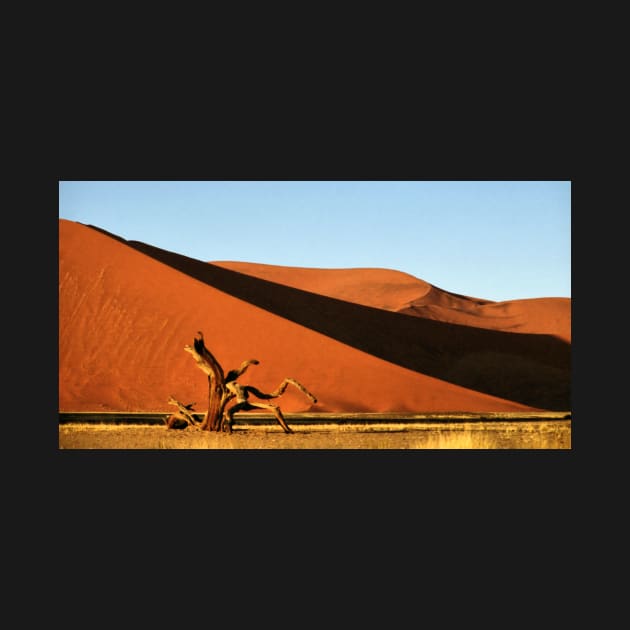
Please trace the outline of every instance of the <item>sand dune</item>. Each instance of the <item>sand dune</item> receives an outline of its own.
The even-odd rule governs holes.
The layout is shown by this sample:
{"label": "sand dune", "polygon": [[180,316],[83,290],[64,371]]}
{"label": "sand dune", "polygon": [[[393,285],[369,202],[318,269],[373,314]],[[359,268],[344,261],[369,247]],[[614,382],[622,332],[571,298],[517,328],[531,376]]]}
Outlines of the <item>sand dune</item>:
{"label": "sand dune", "polygon": [[[455,295],[476,305],[458,309],[443,303],[451,296],[410,275],[390,270],[300,270],[247,263],[205,263],[142,243],[125,240],[81,224],[59,220],[59,406],[62,411],[172,411],[167,401],[170,394],[205,411],[207,382],[183,347],[202,329],[207,344],[226,370],[238,366],[244,359],[255,358],[261,362],[240,379],[270,392],[287,376],[295,377],[319,398],[315,406],[291,387],[278,402],[285,411],[501,411],[533,409],[569,409],[570,346],[559,333],[570,327],[563,310],[545,301],[546,310],[528,300],[512,302],[495,312],[490,310],[502,304]],[[507,332],[491,322],[509,317],[518,318],[518,332]],[[483,319],[485,328],[439,318],[447,315]],[[475,309],[489,309],[487,314],[474,315]],[[443,300],[426,301],[431,293]],[[410,316],[403,309],[419,310]]]}
{"label": "sand dune", "polygon": [[245,262],[219,261],[212,264],[245,274],[322,295],[363,305],[455,324],[505,331],[555,335],[559,338],[570,343],[571,337],[571,302],[569,298],[543,298],[497,302],[450,293],[409,274],[394,270],[373,268],[339,269],[319,269],[279,266]]}
{"label": "sand dune", "polygon": [[[466,300],[450,301],[445,305],[442,300],[420,299],[415,301],[410,305],[397,312],[446,322],[501,331],[552,335],[570,344],[571,340],[571,298],[536,298],[501,302],[476,303]],[[430,296],[434,298],[435,292],[431,291]]]}

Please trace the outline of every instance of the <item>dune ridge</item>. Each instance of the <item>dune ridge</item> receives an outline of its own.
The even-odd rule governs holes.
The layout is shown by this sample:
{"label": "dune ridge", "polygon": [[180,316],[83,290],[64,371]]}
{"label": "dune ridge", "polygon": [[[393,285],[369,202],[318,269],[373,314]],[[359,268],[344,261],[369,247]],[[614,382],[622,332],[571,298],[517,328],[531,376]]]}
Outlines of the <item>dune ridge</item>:
{"label": "dune ridge", "polygon": [[[274,389],[284,377],[291,376],[303,382],[322,401],[315,405],[289,389],[279,402],[285,411],[489,411],[568,408],[569,345],[549,335],[516,334],[470,328],[342,300],[263,279],[121,238],[82,224],[60,220],[60,343],[59,402],[61,410],[170,411],[166,401],[171,394],[187,402],[197,402],[202,412],[207,389],[203,376],[183,350],[197,330],[203,330],[208,344],[226,370],[247,358],[258,358],[262,363],[246,375],[261,389]],[[412,300],[422,299],[421,291],[429,292],[429,283],[387,271],[386,278],[400,280],[400,297],[389,287],[380,303],[396,310],[413,291]],[[346,295],[374,303],[374,294],[362,296],[357,282]],[[312,274],[310,289],[325,285]]]}

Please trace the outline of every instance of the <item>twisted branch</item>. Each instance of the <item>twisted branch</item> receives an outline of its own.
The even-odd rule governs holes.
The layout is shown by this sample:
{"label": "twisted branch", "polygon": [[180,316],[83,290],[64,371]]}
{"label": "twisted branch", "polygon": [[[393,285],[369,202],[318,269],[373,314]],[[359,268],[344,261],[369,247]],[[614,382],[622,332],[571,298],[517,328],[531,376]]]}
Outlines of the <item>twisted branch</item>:
{"label": "twisted branch", "polygon": [[192,403],[185,405],[177,400],[171,395],[167,403],[178,407],[178,411],[170,415],[166,420],[167,428],[180,428],[173,425],[179,424],[178,421],[184,421],[187,425],[197,428],[198,422],[190,412],[193,408],[194,403]]}

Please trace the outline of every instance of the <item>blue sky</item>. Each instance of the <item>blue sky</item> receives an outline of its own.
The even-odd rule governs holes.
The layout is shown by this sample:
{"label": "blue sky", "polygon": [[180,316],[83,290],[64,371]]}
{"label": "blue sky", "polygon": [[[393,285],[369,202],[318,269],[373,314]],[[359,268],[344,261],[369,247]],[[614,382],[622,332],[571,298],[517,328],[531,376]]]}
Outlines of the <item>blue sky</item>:
{"label": "blue sky", "polygon": [[571,297],[571,182],[565,181],[107,181],[59,181],[59,217],[94,225],[131,240],[137,240],[204,261],[242,261],[291,266],[326,268],[380,267],[403,271],[451,292],[497,301],[537,297]]}

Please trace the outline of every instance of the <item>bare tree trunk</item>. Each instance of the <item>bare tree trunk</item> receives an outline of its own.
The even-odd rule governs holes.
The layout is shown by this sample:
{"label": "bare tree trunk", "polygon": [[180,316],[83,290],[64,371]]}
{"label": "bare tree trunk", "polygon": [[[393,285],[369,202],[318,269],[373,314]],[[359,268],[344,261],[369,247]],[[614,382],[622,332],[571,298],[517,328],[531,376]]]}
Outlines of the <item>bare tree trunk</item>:
{"label": "bare tree trunk", "polygon": [[224,382],[215,377],[208,376],[208,387],[209,391],[208,400],[208,411],[201,428],[205,430],[210,430],[215,431],[219,430],[219,425],[223,407],[223,400],[226,394]]}
{"label": "bare tree trunk", "polygon": [[183,348],[192,355],[198,366],[208,377],[208,411],[204,420],[201,426],[201,430],[218,430],[220,423],[220,414],[222,410],[222,402],[226,393],[225,384],[225,378],[223,368],[212,354],[205,346],[204,340],[202,332],[198,332],[192,347],[188,345]]}

